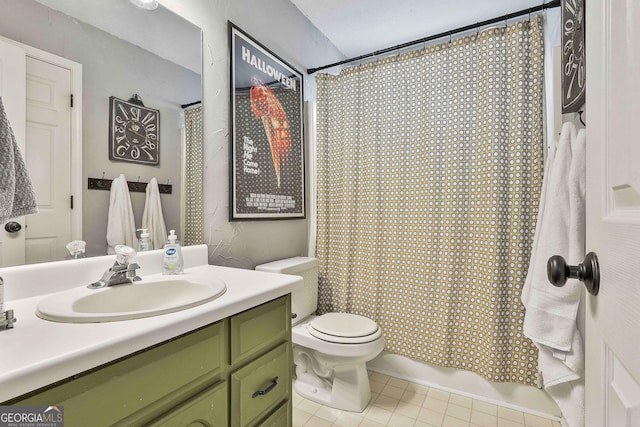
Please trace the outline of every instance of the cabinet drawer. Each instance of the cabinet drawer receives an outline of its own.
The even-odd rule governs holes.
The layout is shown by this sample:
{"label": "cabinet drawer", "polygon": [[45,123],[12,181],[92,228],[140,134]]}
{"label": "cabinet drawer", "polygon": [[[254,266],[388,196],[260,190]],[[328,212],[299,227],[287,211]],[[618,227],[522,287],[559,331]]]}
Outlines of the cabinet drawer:
{"label": "cabinet drawer", "polygon": [[[226,368],[226,331],[225,322],[219,322],[208,327],[188,334],[115,362],[96,368],[36,394],[12,403],[23,405],[63,405],[65,409],[65,421],[70,425],[112,425],[133,414],[136,419],[152,419],[187,398],[191,389],[203,388],[217,376],[223,374]],[[127,422],[127,425],[138,424]]]}
{"label": "cabinet drawer", "polygon": [[172,427],[197,426],[202,425],[218,427],[227,427],[227,383],[223,382],[200,393],[192,398],[172,409],[168,414],[157,419],[148,425],[155,427]]}
{"label": "cabinet drawer", "polygon": [[263,415],[274,408],[280,403],[290,398],[292,364],[291,359],[291,343],[284,343],[231,374],[231,426],[235,427],[251,425]]}
{"label": "cabinet drawer", "polygon": [[292,426],[292,420],[291,401],[287,401],[280,406],[277,410],[266,419],[258,424],[256,426],[263,427],[275,427]]}
{"label": "cabinet drawer", "polygon": [[288,340],[290,336],[291,312],[289,295],[287,295],[236,315],[231,318],[231,365],[235,364],[248,358],[276,344],[281,341]]}

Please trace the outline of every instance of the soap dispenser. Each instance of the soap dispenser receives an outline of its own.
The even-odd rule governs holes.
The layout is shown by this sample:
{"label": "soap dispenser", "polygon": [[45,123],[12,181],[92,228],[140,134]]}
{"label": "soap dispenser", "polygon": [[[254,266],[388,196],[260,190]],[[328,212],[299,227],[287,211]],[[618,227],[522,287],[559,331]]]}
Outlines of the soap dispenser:
{"label": "soap dispenser", "polygon": [[170,230],[170,233],[167,238],[168,239],[164,246],[164,254],[162,268],[162,274],[166,275],[183,273],[184,264],[180,245],[175,234],[175,230]]}
{"label": "soap dispenser", "polygon": [[136,231],[140,231],[139,248],[139,252],[141,252],[151,250],[149,236],[148,230],[146,229],[139,229]]}

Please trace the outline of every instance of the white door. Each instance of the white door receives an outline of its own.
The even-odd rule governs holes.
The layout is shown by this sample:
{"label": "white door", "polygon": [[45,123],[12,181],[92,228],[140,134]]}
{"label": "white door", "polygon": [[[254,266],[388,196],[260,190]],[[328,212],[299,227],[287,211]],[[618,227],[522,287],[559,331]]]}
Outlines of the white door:
{"label": "white door", "polygon": [[38,207],[38,214],[26,216],[26,263],[32,263],[61,260],[68,254],[65,246],[71,239],[71,110],[70,102],[71,86],[71,70],[36,59],[27,56],[26,65],[26,165],[32,179]]}
{"label": "white door", "polygon": [[625,427],[640,426],[640,130],[637,125],[640,114],[640,2],[636,0],[587,0],[586,32],[587,86],[587,250],[597,252],[601,271],[600,290],[598,296],[588,296],[586,311],[586,425],[596,427]]}
{"label": "white door", "polygon": [[[72,238],[72,212],[70,204],[71,190],[72,153],[70,93],[72,93],[71,68],[55,65],[48,61],[29,57],[25,48],[0,40],[0,91],[7,114],[34,186],[39,213],[9,220],[20,225],[20,231],[8,231],[3,223],[0,232],[0,267],[65,259],[67,252],[65,246]],[[37,51],[37,55],[43,56],[48,54]]]}
{"label": "white door", "polygon": [[[22,48],[0,41],[0,95],[8,118],[20,149],[24,155],[25,149],[25,61],[25,52]],[[25,243],[24,216],[9,220],[21,224],[22,230],[15,232],[8,232],[5,228],[5,224],[0,224],[0,266],[24,264],[25,260]]]}

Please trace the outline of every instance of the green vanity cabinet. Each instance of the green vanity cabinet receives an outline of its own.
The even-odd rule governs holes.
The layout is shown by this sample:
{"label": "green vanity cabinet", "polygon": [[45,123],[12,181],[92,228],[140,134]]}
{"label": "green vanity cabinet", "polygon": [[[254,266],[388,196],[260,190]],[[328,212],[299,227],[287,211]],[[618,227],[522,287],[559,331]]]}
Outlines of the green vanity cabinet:
{"label": "green vanity cabinet", "polygon": [[167,426],[279,426],[291,426],[291,388],[292,358],[291,353],[290,296],[286,295],[207,326],[3,403],[3,405],[64,405],[65,426],[136,426],[140,425]]}
{"label": "green vanity cabinet", "polygon": [[227,399],[228,392],[226,381],[222,383],[208,389],[195,396],[182,404],[174,408],[169,412],[153,421],[149,425],[153,427],[173,426],[188,427],[228,426]]}
{"label": "green vanity cabinet", "polygon": [[269,302],[234,316],[230,320],[231,341],[230,398],[230,422],[232,427],[258,426],[284,403],[291,401],[292,385],[291,316],[290,298],[286,296]]}

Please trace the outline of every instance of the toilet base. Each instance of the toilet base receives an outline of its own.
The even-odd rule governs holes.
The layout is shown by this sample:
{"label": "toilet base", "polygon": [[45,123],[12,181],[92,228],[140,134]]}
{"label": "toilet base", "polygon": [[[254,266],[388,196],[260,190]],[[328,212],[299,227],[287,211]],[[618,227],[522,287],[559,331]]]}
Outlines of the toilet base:
{"label": "toilet base", "polygon": [[320,404],[337,409],[355,412],[362,412],[367,406],[371,398],[370,386],[365,363],[350,366],[336,367],[332,370],[329,376],[323,378],[308,370],[309,365],[302,363],[297,363],[296,370],[296,379],[294,383],[295,390],[303,397]]}

